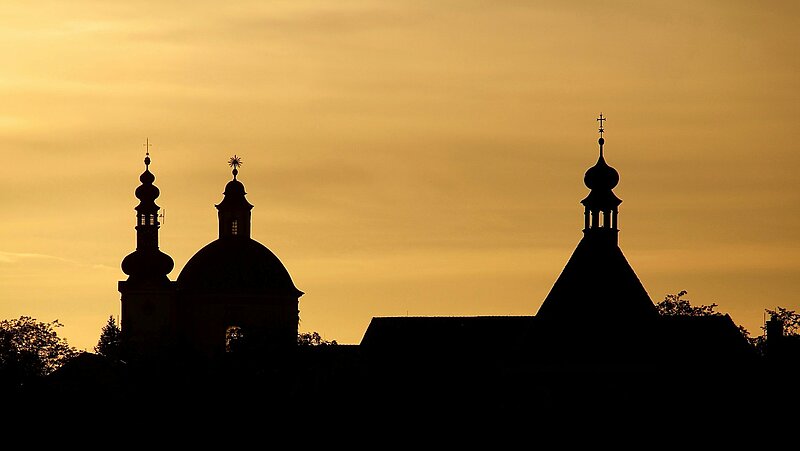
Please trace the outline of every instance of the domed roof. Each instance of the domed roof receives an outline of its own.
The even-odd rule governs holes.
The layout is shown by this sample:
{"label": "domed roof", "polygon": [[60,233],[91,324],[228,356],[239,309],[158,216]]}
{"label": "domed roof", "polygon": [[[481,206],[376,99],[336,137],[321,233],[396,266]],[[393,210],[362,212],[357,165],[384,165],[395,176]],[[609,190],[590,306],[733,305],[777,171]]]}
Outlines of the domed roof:
{"label": "domed roof", "polygon": [[177,279],[179,289],[186,292],[209,294],[244,294],[286,296],[299,296],[304,293],[296,288],[285,266],[270,250],[260,243],[247,237],[228,237],[215,240],[198,251],[187,263]]}
{"label": "domed roof", "polygon": [[225,195],[244,195],[246,194],[244,186],[241,182],[236,179],[233,179],[227,183],[225,189],[223,193]]}
{"label": "domed roof", "polygon": [[170,256],[162,252],[156,248],[154,249],[144,248],[146,249],[138,249],[124,258],[121,264],[121,268],[125,274],[129,275],[131,280],[147,279],[151,280],[165,279],[167,274],[174,268],[174,262]]}
{"label": "domed roof", "polygon": [[585,185],[590,189],[595,190],[610,190],[617,186],[620,178],[618,173],[614,168],[609,166],[605,161],[602,152],[597,162],[597,163],[586,171],[584,178]]}

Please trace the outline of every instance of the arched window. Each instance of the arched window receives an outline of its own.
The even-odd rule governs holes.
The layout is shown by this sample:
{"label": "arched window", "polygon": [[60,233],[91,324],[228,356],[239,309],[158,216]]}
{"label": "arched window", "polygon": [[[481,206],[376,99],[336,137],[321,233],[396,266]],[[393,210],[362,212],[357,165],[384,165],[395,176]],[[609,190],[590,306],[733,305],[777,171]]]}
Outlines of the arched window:
{"label": "arched window", "polygon": [[152,214],[150,214],[149,217],[149,225],[155,225],[155,216]]}
{"label": "arched window", "polygon": [[234,235],[238,235],[238,220],[234,219],[231,223],[231,234]]}
{"label": "arched window", "polygon": [[141,215],[140,218],[140,225],[144,225],[146,224],[146,220],[145,215]]}
{"label": "arched window", "polygon": [[244,335],[240,326],[230,326],[226,329],[225,338],[225,351],[229,353],[241,351],[244,343]]}

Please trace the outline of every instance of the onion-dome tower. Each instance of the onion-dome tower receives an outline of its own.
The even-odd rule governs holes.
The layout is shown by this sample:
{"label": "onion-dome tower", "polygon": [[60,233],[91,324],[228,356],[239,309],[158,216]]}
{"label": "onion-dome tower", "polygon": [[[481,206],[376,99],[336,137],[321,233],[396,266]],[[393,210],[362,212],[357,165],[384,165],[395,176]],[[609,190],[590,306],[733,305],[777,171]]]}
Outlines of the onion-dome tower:
{"label": "onion-dome tower", "polygon": [[552,322],[566,322],[584,325],[595,324],[601,327],[614,327],[639,321],[652,319],[657,316],[655,306],[618,245],[618,207],[622,201],[613,192],[619,181],[619,173],[605,162],[604,154],[603,123],[606,119],[601,114],[598,120],[600,124],[600,153],[597,163],[585,173],[584,182],[591,191],[581,202],[585,209],[584,236],[538,311],[537,318]]}
{"label": "onion-dome tower", "polygon": [[136,283],[155,284],[168,281],[167,274],[174,268],[174,263],[171,257],[159,250],[158,239],[158,232],[160,225],[158,212],[160,208],[154,201],[161,195],[159,190],[153,183],[156,177],[148,170],[151,160],[148,151],[144,160],[145,170],[140,177],[141,185],[135,189],[135,195],[141,202],[135,207],[136,213],[136,224],[137,246],[135,251],[124,258],[122,265],[123,272],[129,276],[128,281]]}
{"label": "onion-dome tower", "polygon": [[151,158],[149,152],[149,140],[145,144],[148,148],[144,161],[146,170],[139,177],[141,184],[134,192],[140,202],[136,207],[136,250],[124,258],[121,265],[123,272],[128,275],[128,280],[118,282],[118,288],[121,294],[121,321],[123,354],[127,360],[157,359],[163,357],[174,341],[176,328],[175,323],[177,316],[174,292],[174,282],[169,281],[167,275],[174,267],[173,258],[159,250],[158,233],[160,227],[159,216],[159,207],[155,202],[161,191],[153,184],[155,177],[150,171]]}
{"label": "onion-dome tower", "polygon": [[[589,237],[596,237],[600,239],[610,240],[616,243],[618,235],[618,208],[622,201],[614,194],[613,189],[619,183],[619,173],[605,162],[603,148],[605,141],[603,137],[604,129],[601,124],[599,131],[601,135],[598,141],[599,147],[599,157],[597,163],[586,171],[584,178],[585,185],[591,190],[588,196],[580,202],[586,207],[584,213],[585,217],[584,234]],[[598,120],[602,121],[607,120],[601,116]]]}

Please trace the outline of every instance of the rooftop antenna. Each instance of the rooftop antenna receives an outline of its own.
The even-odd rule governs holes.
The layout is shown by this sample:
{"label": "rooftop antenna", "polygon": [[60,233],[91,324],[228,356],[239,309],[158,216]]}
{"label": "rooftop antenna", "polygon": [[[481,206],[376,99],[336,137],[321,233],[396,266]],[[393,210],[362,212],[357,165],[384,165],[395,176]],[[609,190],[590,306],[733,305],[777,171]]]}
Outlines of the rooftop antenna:
{"label": "rooftop antenna", "polygon": [[164,209],[162,209],[158,216],[160,225],[164,225],[165,223],[165,216],[166,210]]}

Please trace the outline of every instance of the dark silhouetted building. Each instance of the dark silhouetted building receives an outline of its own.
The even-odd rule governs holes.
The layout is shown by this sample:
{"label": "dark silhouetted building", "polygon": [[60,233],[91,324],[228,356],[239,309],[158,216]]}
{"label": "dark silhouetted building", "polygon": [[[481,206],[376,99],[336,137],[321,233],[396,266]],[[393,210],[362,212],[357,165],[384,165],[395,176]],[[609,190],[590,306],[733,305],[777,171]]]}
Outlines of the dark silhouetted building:
{"label": "dark silhouetted building", "polygon": [[239,160],[234,163],[233,178],[225,187],[223,200],[218,205],[219,237],[200,250],[188,261],[175,283],[166,277],[173,267],[173,260],[158,249],[159,207],[154,203],[160,192],[153,184],[155,178],[149,170],[150,154],[145,159],[146,169],[140,178],[142,185],[135,190],[140,203],[136,208],[137,249],[123,260],[122,267],[129,280],[119,282],[122,306],[122,332],[123,350],[129,360],[138,361],[173,359],[178,358],[194,362],[217,360],[226,353],[250,351],[265,353],[281,353],[296,347],[298,328],[298,299],[303,293],[297,289],[282,262],[266,247],[251,237],[251,211],[253,207],[247,200],[244,185],[237,179]]}
{"label": "dark silhouetted building", "polygon": [[603,129],[601,124],[598,162],[585,172],[584,182],[591,192],[581,201],[584,207],[583,237],[535,316],[525,317],[373,318],[361,342],[362,352],[374,361],[391,362],[393,358],[405,362],[415,358],[422,362],[450,361],[495,363],[502,358],[504,366],[527,367],[539,365],[629,365],[701,365],[744,361],[753,357],[753,350],[728,315],[707,317],[661,317],[644,287],[619,247],[619,206],[622,202],[613,191],[620,179],[618,172],[605,162]]}

